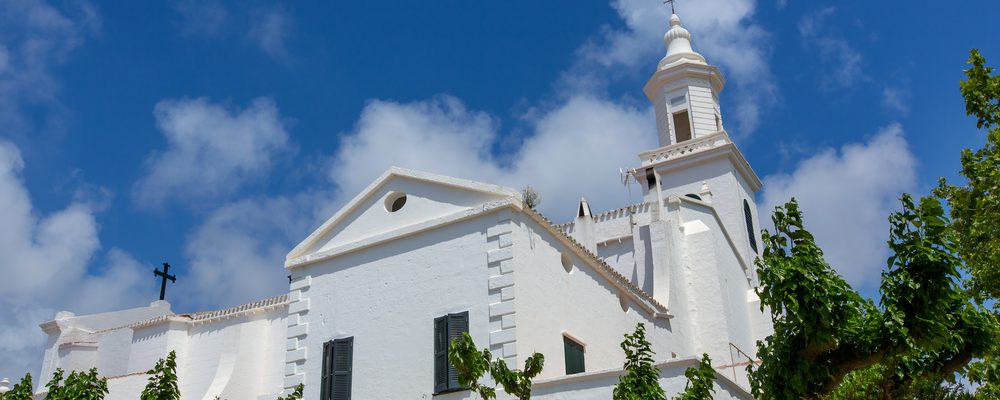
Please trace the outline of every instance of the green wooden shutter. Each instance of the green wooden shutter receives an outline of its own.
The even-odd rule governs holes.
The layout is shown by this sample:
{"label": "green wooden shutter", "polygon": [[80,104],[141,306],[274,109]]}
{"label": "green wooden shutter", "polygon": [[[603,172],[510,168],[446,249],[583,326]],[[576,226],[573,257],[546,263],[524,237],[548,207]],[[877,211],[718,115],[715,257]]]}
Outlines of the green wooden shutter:
{"label": "green wooden shutter", "polygon": [[353,337],[348,338],[333,340],[332,372],[331,400],[350,400],[351,396],[351,382],[352,368],[353,346]]}
{"label": "green wooden shutter", "polygon": [[[462,335],[462,333],[468,332],[469,318],[468,312],[462,312],[464,313],[450,314],[447,316],[448,320],[448,341],[449,347],[451,342]],[[457,371],[449,361],[448,364],[448,389],[462,389],[462,386],[458,383],[457,376]]]}
{"label": "green wooden shutter", "polygon": [[448,373],[450,366],[448,359],[448,317],[439,317],[434,319],[434,392],[437,393],[447,390],[448,386]]}
{"label": "green wooden shutter", "polygon": [[585,372],[584,350],[583,346],[564,336],[564,344],[565,366],[567,375]]}
{"label": "green wooden shutter", "polygon": [[332,377],[333,342],[330,341],[323,344],[322,370],[321,379],[321,393],[320,400],[330,400],[331,393]]}

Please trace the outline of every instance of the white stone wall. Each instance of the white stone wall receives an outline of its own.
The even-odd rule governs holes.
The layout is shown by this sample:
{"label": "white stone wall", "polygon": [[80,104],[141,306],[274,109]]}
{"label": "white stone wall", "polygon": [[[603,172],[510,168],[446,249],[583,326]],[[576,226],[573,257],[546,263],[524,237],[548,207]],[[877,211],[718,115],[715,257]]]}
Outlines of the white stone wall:
{"label": "white stone wall", "polygon": [[[77,322],[73,318],[60,320],[61,331],[50,331],[53,335],[50,339],[58,356],[46,358],[45,372],[40,377],[36,391],[44,391],[44,385],[51,376],[51,371],[58,367],[66,371],[85,371],[96,366],[100,375],[109,378],[109,400],[132,400],[138,397],[147,382],[148,377],[145,373],[172,350],[177,352],[178,384],[184,399],[212,399],[217,395],[230,399],[275,398],[282,389],[282,377],[280,373],[285,353],[282,344],[285,333],[285,308],[281,306],[249,313],[236,314],[228,318],[207,319],[203,322],[193,322],[187,316],[170,316],[153,323],[143,323],[144,318],[133,320],[127,319],[149,315],[124,309],[121,315],[110,314],[100,325],[85,318]],[[92,331],[94,327],[104,327],[111,322],[125,325]],[[135,329],[128,326],[138,323]]]}
{"label": "white stone wall", "polygon": [[430,398],[434,390],[433,371],[433,319],[447,314],[468,311],[471,336],[480,347],[489,346],[491,333],[502,330],[501,321],[490,317],[492,304],[501,303],[500,290],[491,290],[489,284],[494,273],[488,262],[488,251],[499,249],[499,239],[488,237],[487,231],[503,219],[494,212],[412,236],[405,237],[292,270],[296,276],[307,277],[311,282],[308,290],[301,293],[301,302],[308,302],[308,310],[299,314],[299,323],[308,324],[308,333],[297,338],[299,348],[303,349],[306,358],[297,371],[303,373],[307,399],[318,399],[323,342],[339,338],[354,337],[352,397],[364,399],[409,399]]}
{"label": "white stone wall", "polygon": [[[743,200],[748,200],[754,220],[755,233],[759,251],[761,249],[760,226],[753,192],[741,176],[733,171],[732,163],[729,158],[723,156],[714,158],[697,164],[673,168],[666,170],[658,169],[662,191],[662,198],[665,199],[672,195],[680,197],[689,194],[699,194],[703,183],[707,184],[712,196],[711,203],[726,227],[727,231],[737,245],[741,254],[748,261],[752,261],[756,256],[750,247],[743,209]],[[655,200],[655,196],[649,195],[646,200]]]}
{"label": "white stone wall", "polygon": [[[519,215],[514,218],[517,227],[514,231],[514,259],[518,268],[515,272],[517,295],[517,314],[519,366],[527,356],[536,351],[546,356],[546,366],[540,377],[547,378],[565,375],[563,334],[585,346],[585,366],[588,371],[621,367],[624,361],[624,353],[619,346],[625,333],[631,333],[639,321],[646,324],[647,334],[659,359],[668,359],[673,349],[671,323],[665,319],[657,319],[635,304],[626,291],[613,285],[547,231],[524,215]],[[573,266],[570,272],[566,271],[560,260],[564,254],[570,257]],[[622,298],[626,304],[626,310],[621,309]]]}
{"label": "white stone wall", "polygon": [[[612,398],[614,387],[619,381],[619,377],[625,373],[620,369],[604,370],[563,377],[537,380],[533,386],[532,398],[540,400],[606,400]],[[696,368],[698,364],[698,358],[687,357],[659,363],[655,365],[660,371],[659,385],[664,388],[668,398],[672,398],[684,390],[687,382],[684,372],[687,368]],[[751,394],[730,380],[728,376],[717,371],[714,384],[715,390],[713,400],[752,399]]]}

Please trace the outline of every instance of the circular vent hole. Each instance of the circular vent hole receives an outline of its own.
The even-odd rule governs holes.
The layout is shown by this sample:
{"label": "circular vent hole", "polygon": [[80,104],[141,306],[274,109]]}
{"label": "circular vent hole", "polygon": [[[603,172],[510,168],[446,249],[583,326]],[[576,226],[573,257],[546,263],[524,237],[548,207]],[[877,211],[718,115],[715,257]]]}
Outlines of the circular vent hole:
{"label": "circular vent hole", "polygon": [[398,211],[406,205],[407,197],[405,193],[398,192],[390,195],[386,198],[385,203],[385,207],[388,212],[394,212]]}

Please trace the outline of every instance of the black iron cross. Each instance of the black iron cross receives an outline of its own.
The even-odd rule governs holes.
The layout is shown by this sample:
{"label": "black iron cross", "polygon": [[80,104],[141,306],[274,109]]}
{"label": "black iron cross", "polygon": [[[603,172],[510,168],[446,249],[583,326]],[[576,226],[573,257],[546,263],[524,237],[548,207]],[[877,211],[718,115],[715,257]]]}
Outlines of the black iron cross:
{"label": "black iron cross", "polygon": [[663,4],[667,4],[669,3],[671,7],[671,10],[672,14],[676,14],[674,8],[674,4],[676,0],[663,0]]}
{"label": "black iron cross", "polygon": [[163,265],[163,270],[162,272],[157,269],[154,269],[154,276],[158,276],[162,277],[160,295],[158,300],[165,300],[165,292],[167,280],[174,282],[176,281],[176,276],[168,273],[170,267],[169,263],[164,262]]}

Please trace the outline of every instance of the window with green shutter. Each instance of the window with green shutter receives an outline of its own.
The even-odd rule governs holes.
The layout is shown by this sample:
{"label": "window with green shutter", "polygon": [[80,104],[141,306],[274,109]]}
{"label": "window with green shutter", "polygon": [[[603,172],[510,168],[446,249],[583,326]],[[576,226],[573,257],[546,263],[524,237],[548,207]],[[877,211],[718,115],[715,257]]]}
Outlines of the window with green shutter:
{"label": "window with green shutter", "polygon": [[353,348],[353,337],[348,338],[338,339],[324,343],[323,350],[321,384],[321,400],[351,400],[351,383]]}
{"label": "window with green shutter", "polygon": [[435,394],[467,389],[457,382],[457,372],[448,359],[448,349],[452,341],[463,333],[468,332],[469,320],[468,311],[435,318],[434,323],[434,390]]}
{"label": "window with green shutter", "polygon": [[565,336],[564,337],[565,368],[567,375],[585,372],[584,346]]}

